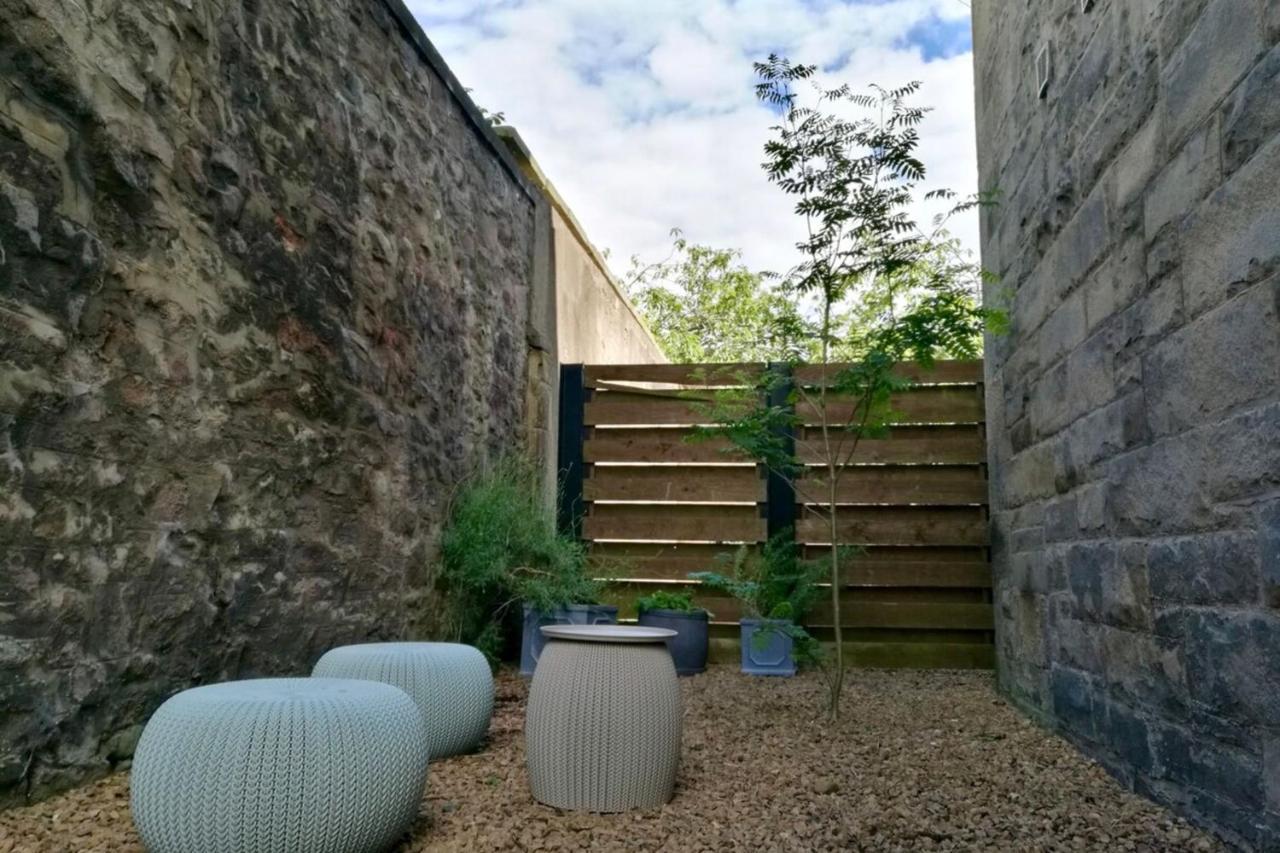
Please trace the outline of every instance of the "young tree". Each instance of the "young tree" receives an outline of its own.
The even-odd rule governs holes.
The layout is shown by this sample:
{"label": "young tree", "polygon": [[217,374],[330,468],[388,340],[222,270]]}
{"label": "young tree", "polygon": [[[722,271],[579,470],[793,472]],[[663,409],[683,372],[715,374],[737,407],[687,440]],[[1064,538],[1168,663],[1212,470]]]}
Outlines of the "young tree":
{"label": "young tree", "polygon": [[[908,212],[926,169],[916,155],[918,128],[926,110],[908,104],[919,83],[888,90],[874,85],[868,94],[854,93],[847,85],[825,90],[812,81],[816,68],[772,56],[756,65],[758,98],[782,116],[765,148],[764,168],[770,181],[795,199],[795,211],[805,224],[805,238],[797,245],[802,261],[784,280],[781,292],[797,305],[812,306],[816,316],[808,348],[814,362],[803,381],[795,381],[789,404],[747,407],[729,391],[718,394],[712,415],[716,424],[702,434],[727,436],[737,448],[799,484],[807,495],[820,494],[827,506],[807,509],[822,517],[829,535],[829,579],[834,638],[834,662],[828,673],[828,714],[837,718],[845,674],[840,594],[842,586],[838,485],[864,437],[880,434],[893,422],[892,395],[909,384],[897,367],[910,360],[927,367],[939,356],[972,357],[979,353],[982,329],[999,316],[980,308],[974,296],[978,279],[973,268],[957,268],[939,222],[932,233],[923,232]],[[795,88],[801,82],[813,83],[814,106],[802,101]],[[781,428],[794,435],[794,452],[776,438]],[[820,478],[797,459],[820,460]],[[953,199],[951,192],[933,191],[925,199]],[[955,206],[959,210],[979,203],[970,199]],[[774,375],[767,382],[785,381]]]}
{"label": "young tree", "polygon": [[766,274],[750,271],[741,261],[740,252],[690,243],[675,229],[673,251],[666,260],[644,266],[635,258],[624,286],[669,359],[678,363],[740,362],[782,360],[797,357],[796,342],[805,340],[801,318],[792,302],[766,285]]}

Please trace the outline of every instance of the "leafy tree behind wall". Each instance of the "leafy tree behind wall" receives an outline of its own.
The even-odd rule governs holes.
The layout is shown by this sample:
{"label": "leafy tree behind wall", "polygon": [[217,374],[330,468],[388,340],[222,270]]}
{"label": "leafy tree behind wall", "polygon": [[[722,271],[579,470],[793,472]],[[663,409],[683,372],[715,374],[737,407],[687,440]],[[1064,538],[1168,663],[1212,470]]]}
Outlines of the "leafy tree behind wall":
{"label": "leafy tree behind wall", "polygon": [[646,266],[633,257],[632,270],[625,280],[627,291],[669,359],[678,363],[737,362],[786,360],[798,357],[807,337],[804,320],[793,303],[768,286],[767,274],[751,271],[741,262],[741,252],[690,243],[675,230],[673,251],[667,259]]}
{"label": "leafy tree behind wall", "polygon": [[[665,260],[646,265],[633,257],[632,269],[624,281],[629,296],[669,359],[677,363],[719,363],[789,361],[816,361],[821,358],[819,300],[791,298],[786,291],[786,280],[777,283],[773,274],[750,270],[742,261],[740,250],[715,248],[689,242],[676,229],[672,252]],[[920,247],[902,267],[891,272],[892,287],[885,280],[858,282],[832,308],[831,359],[854,362],[865,350],[865,334],[884,319],[907,312],[930,288],[930,282],[945,280],[960,285],[955,296],[976,308],[982,270],[940,220],[930,234],[920,236]],[[969,339],[939,346],[938,358],[965,358],[982,349],[981,334]]]}

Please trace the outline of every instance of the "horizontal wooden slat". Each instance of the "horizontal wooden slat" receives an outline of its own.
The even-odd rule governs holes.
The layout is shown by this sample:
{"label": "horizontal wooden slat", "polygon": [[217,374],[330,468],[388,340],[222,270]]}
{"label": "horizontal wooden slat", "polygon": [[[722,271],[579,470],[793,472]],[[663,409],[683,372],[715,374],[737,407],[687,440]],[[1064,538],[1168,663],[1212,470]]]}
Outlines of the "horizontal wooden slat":
{"label": "horizontal wooden slat", "polygon": [[685,580],[690,572],[718,570],[724,566],[722,559],[731,556],[735,550],[733,546],[701,544],[637,543],[606,543],[591,543],[589,552],[593,565],[611,577],[640,578],[659,580]]}
{"label": "horizontal wooden slat", "polygon": [[[841,614],[843,625],[856,628],[930,628],[991,631],[993,627],[993,609],[989,603],[919,602],[870,602],[842,601]],[[832,625],[830,605],[825,603],[816,606],[804,624],[816,627]]]}
{"label": "horizontal wooden slat", "polygon": [[[860,549],[856,557],[856,562],[881,565],[902,564],[940,564],[953,567],[958,564],[986,565],[986,550],[980,546],[936,546],[932,547],[920,546],[867,546]],[[829,546],[819,544],[803,546],[803,551],[806,558],[820,558]]]}
{"label": "horizontal wooden slat", "polygon": [[712,410],[713,403],[706,401],[685,400],[667,396],[656,396],[623,392],[608,392],[594,395],[584,408],[584,423],[589,426],[608,425],[711,425],[718,421],[719,412]]}
{"label": "horizontal wooden slat", "polygon": [[[837,513],[837,534],[843,544],[948,545],[985,545],[987,541],[987,522],[980,508],[859,507],[842,509]],[[798,539],[807,543],[830,543],[830,532],[827,520],[806,511],[797,521],[796,530]]]}
{"label": "horizontal wooden slat", "polygon": [[[747,401],[723,400],[717,405],[707,392],[647,392],[638,391],[607,391],[594,394],[584,409],[584,422],[589,425],[691,425],[715,423],[722,415],[720,409],[732,415],[735,405],[745,407],[754,404]],[[974,423],[983,421],[983,403],[975,387],[927,386],[894,394],[888,404],[895,423]],[[835,397],[827,402],[828,424],[845,424],[853,418],[854,403],[846,397]],[[818,401],[812,399],[803,399],[796,402],[796,416],[805,424],[820,424]]]}
{"label": "horizontal wooden slat", "polygon": [[[925,587],[919,586],[883,586],[865,587],[845,584],[842,588],[842,601],[868,603],[988,603],[989,589],[978,586]],[[660,582],[617,577],[606,582],[607,594],[623,601],[630,601],[656,591],[683,592],[712,599],[723,599],[723,595],[696,581]],[[829,584],[819,584],[819,604],[829,600]]]}
{"label": "horizontal wooden slat", "polygon": [[[931,505],[982,504],[987,503],[987,483],[979,466],[892,466],[888,467],[853,467],[840,472],[836,480],[836,504],[927,504]],[[828,503],[830,499],[826,470],[816,469],[798,480],[796,484],[797,500],[804,503]]]}
{"label": "horizontal wooden slat", "polygon": [[682,400],[709,403],[719,400],[727,404],[747,406],[754,405],[754,401],[758,399],[757,392],[711,387],[653,387],[630,385],[602,381],[595,383],[598,390],[590,399],[617,402],[625,401],[640,404],[656,401]]}
{"label": "horizontal wooden slat", "polygon": [[[892,373],[900,379],[927,384],[975,384],[983,381],[983,364],[981,360],[939,360],[927,369],[915,362],[899,364]],[[844,364],[833,364],[826,367],[825,371],[821,365],[806,365],[797,367],[793,372],[794,381],[798,384],[813,386],[819,385],[824,375],[832,379],[849,366]]]}
{"label": "horizontal wooden slat", "polygon": [[[854,630],[866,629],[988,631],[993,629],[992,604],[980,600],[978,590],[971,596],[964,590],[954,590],[950,596],[930,600],[922,595],[894,601],[882,590],[845,590],[841,597],[841,625]],[[710,612],[714,621],[722,623],[737,623],[743,616],[743,603],[716,593],[704,593],[694,587],[692,596],[694,603]],[[615,584],[607,588],[601,597],[603,602],[619,606],[621,614],[634,615],[636,599],[653,590],[634,584]],[[831,602],[824,597],[818,600],[802,623],[819,633],[833,625]]]}
{"label": "horizontal wooden slat", "polygon": [[878,563],[856,558],[849,561],[842,569],[842,580],[846,585],[867,587],[988,588],[992,585],[990,567],[983,563],[958,563],[950,565],[943,563]]}
{"label": "horizontal wooden slat", "polygon": [[680,364],[600,365],[586,365],[583,370],[588,388],[601,381],[632,382],[697,386],[732,386],[757,383],[764,372],[764,365],[759,363],[727,363],[710,365]]}
{"label": "horizontal wooden slat", "polygon": [[[846,561],[842,574],[846,586],[878,587],[963,587],[988,588],[992,585],[990,571],[982,548],[872,547]],[[612,577],[670,582],[683,581],[693,571],[724,570],[735,549],[731,546],[691,544],[629,543],[592,543],[589,554],[601,573]],[[805,557],[821,558],[828,546],[812,545],[805,548]]]}
{"label": "horizontal wooden slat", "polygon": [[[993,613],[991,604],[982,602],[870,601],[859,601],[847,594],[842,598],[841,611],[842,626],[855,629],[942,629],[972,631],[993,631]],[[695,603],[709,610],[717,622],[738,622],[742,615],[741,602],[729,598],[694,595]],[[817,603],[804,621],[805,625],[818,629],[833,625],[830,603],[824,600]],[[629,606],[635,599],[620,600],[620,606]]]}
{"label": "horizontal wooden slat", "polygon": [[[845,642],[864,642],[982,644],[990,643],[991,639],[983,632],[970,629],[902,628],[857,628],[846,626],[841,629]],[[811,626],[805,629],[820,642],[831,644],[834,638],[834,629],[830,626]],[[731,632],[735,626],[730,625],[720,629]]]}
{"label": "horizontal wooden slat", "polygon": [[[587,365],[584,369],[585,379],[589,387],[600,381],[648,383],[693,386],[733,386],[758,383],[766,367],[761,363],[726,363],[705,365],[675,364]],[[916,363],[904,363],[895,368],[894,375],[901,379],[929,384],[975,384],[983,381],[983,369],[981,360],[939,360],[927,369]],[[825,372],[821,365],[802,365],[794,368],[793,377],[798,384],[817,385]],[[847,368],[846,364],[827,365],[826,374],[833,375]]]}
{"label": "horizontal wooden slat", "polygon": [[[922,387],[892,395],[889,402],[890,420],[895,423],[976,423],[984,420],[984,403],[974,387]],[[854,419],[854,401],[841,397],[833,397],[827,401],[828,424],[845,424]],[[820,424],[818,400],[804,399],[796,403],[796,417],[805,424]]]}
{"label": "horizontal wooden slat", "polygon": [[755,506],[737,506],[593,504],[583,523],[583,537],[587,539],[734,542],[764,540],[766,533],[766,523]]}
{"label": "horizontal wooden slat", "polygon": [[[981,563],[871,563],[851,558],[842,568],[843,585],[852,588],[884,588],[898,591],[915,588],[934,590],[951,588],[972,589],[988,589],[993,585],[989,565]],[[598,552],[598,545],[593,550],[594,564],[600,568],[598,573],[622,579],[650,581],[667,585],[675,585],[687,579],[690,573],[702,571],[727,571],[727,563],[716,558],[724,551],[698,555],[676,555],[648,559]]]}
{"label": "horizontal wooden slat", "polygon": [[[889,430],[884,438],[864,438],[858,444],[852,457],[852,464],[977,464],[985,462],[985,444],[979,427],[975,425],[935,426],[896,427]],[[823,464],[826,460],[819,430],[811,427],[802,432],[796,450],[798,459],[805,464]]]}
{"label": "horizontal wooden slat", "polygon": [[729,441],[723,439],[689,440],[695,431],[688,429],[656,428],[610,428],[594,430],[592,436],[583,443],[584,461],[592,463],[606,462],[651,463],[729,463],[752,464],[754,462],[735,449]]}
{"label": "horizontal wooden slat", "polygon": [[[584,460],[588,462],[710,463],[749,464],[753,462],[724,439],[689,440],[695,434],[693,429],[654,427],[597,428],[584,443]],[[971,425],[898,427],[889,430],[885,438],[862,439],[852,460],[855,464],[976,464],[985,462],[985,445],[979,427]],[[801,435],[796,454],[802,463],[818,465],[823,462],[818,431],[810,426]]]}
{"label": "horizontal wooden slat", "polygon": [[615,500],[620,501],[685,501],[722,503],[763,501],[765,497],[765,481],[756,467],[688,466],[624,466],[618,467],[594,465],[590,477],[584,482],[584,496],[587,501]]}

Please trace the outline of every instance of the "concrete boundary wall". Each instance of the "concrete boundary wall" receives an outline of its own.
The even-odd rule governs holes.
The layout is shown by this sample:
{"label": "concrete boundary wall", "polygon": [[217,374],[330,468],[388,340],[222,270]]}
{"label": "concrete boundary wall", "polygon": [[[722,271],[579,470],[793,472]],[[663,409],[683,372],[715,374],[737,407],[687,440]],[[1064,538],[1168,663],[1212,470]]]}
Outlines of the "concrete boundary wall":
{"label": "concrete boundary wall", "polygon": [[554,268],[557,340],[560,361],[564,363],[639,364],[664,363],[668,360],[601,254],[540,166],[515,127],[500,127],[497,132],[506,143],[528,179],[543,192],[550,207],[554,245]]}

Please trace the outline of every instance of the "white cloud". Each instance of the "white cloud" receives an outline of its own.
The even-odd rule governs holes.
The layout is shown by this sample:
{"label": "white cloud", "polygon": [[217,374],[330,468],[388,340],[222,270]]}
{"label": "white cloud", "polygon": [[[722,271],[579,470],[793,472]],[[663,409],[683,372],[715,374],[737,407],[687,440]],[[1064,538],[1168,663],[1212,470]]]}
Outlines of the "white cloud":
{"label": "white cloud", "polygon": [[[651,259],[667,254],[670,228],[679,226],[691,240],[743,250],[749,265],[781,271],[792,263],[799,226],[788,199],[765,180],[759,163],[773,117],[753,100],[751,64],[772,50],[823,67],[823,82],[894,86],[916,79],[925,83],[918,101],[934,108],[922,128],[921,156],[930,170],[928,183],[967,193],[977,190],[971,55],[925,59],[930,37],[913,28],[967,28],[968,7],[957,0],[475,0],[409,0],[426,33],[480,105],[502,113],[516,127],[598,246],[611,250],[614,267],[623,272],[632,253]],[[952,230],[977,253],[977,216],[967,215],[952,223]],[[916,213],[924,223],[938,209],[921,207]]]}

